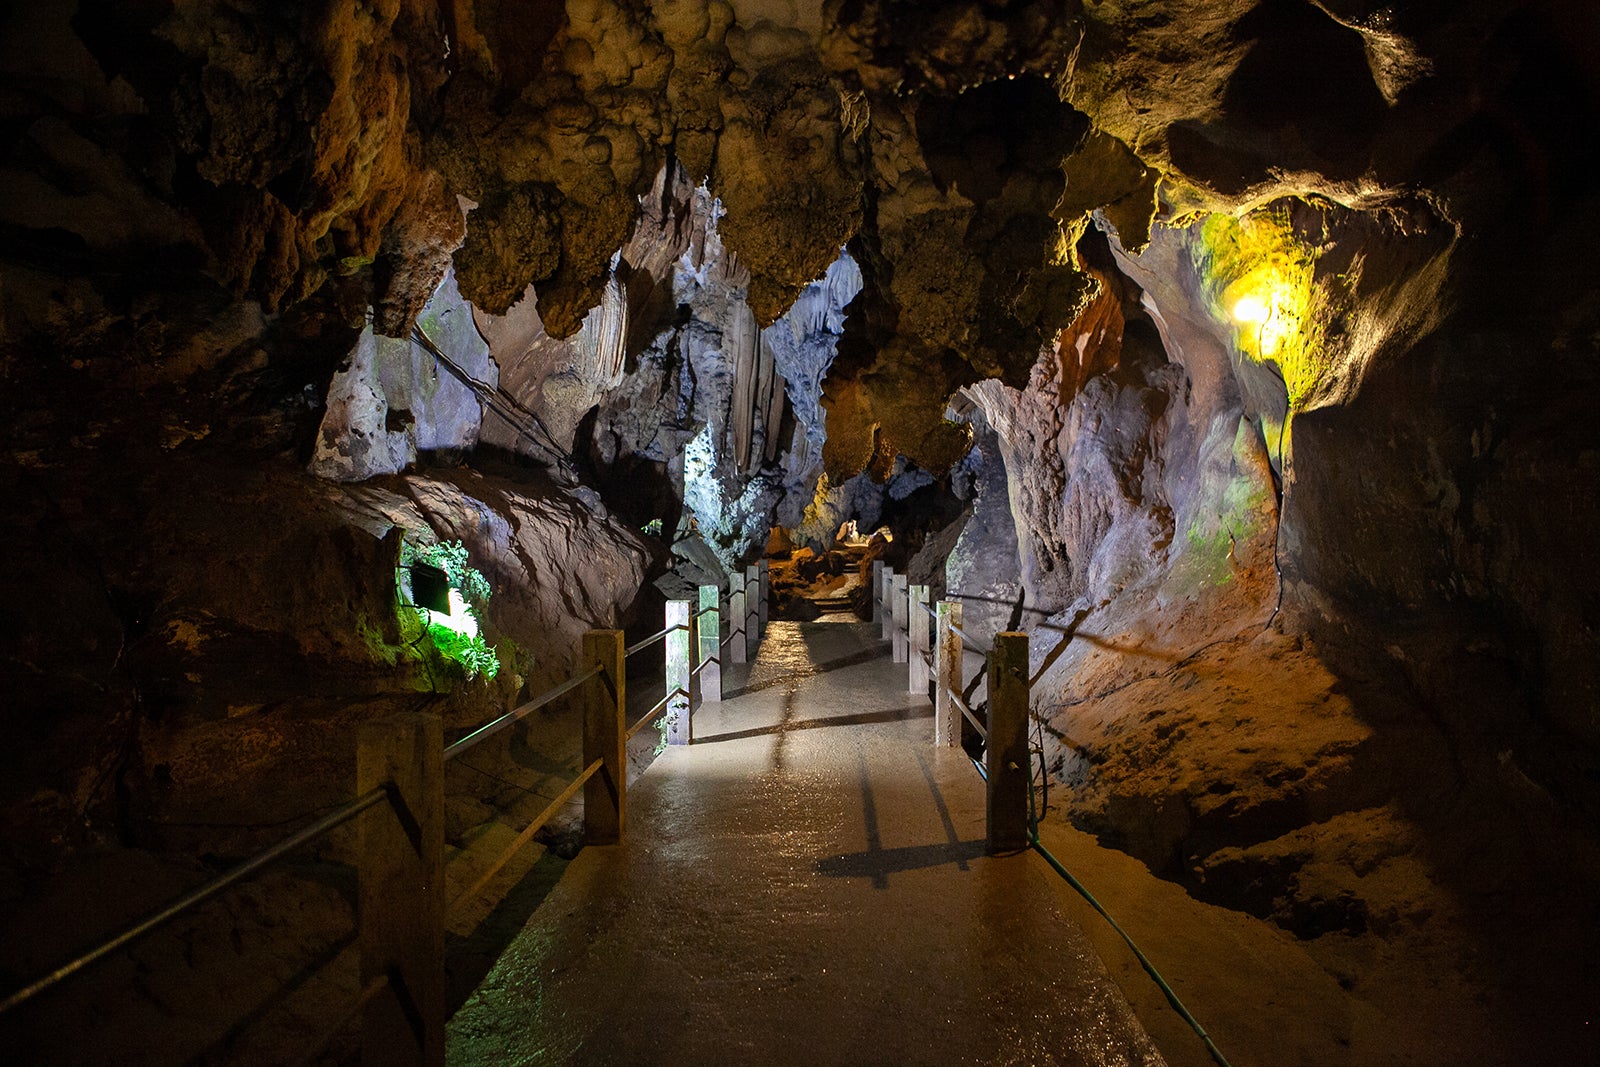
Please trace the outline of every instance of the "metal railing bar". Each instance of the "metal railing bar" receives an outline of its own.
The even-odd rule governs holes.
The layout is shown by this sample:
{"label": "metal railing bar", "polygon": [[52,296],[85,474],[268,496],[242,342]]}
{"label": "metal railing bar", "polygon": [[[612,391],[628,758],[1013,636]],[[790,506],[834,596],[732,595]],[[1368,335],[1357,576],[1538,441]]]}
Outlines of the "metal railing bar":
{"label": "metal railing bar", "polygon": [[721,610],[720,604],[718,605],[705,607],[695,613],[696,618]]}
{"label": "metal railing bar", "polygon": [[295,849],[328,832],[385,799],[387,795],[386,787],[379,786],[346,803],[292,835],[189,892],[161,909],[69,961],[27,986],[12,993],[0,1002],[0,1014],[19,1005],[97,960],[158,928],[182,913],[208,900],[230,886],[269,865]]}
{"label": "metal railing bar", "polygon": [[664,710],[673,697],[680,695],[686,695],[684,690],[679,688],[665,696],[640,719],[629,728],[625,736],[626,740],[631,740],[641,729],[650,722],[653,717]]}
{"label": "metal railing bar", "polygon": [[596,664],[504,715],[487,723],[460,739],[445,747],[442,757],[448,762],[477,744],[536,710],[557,699],[604,671],[604,666]]}
{"label": "metal railing bar", "polygon": [[979,721],[973,712],[959,695],[952,691],[947,691],[948,697],[958,708],[987,743],[988,737],[986,725]]}
{"label": "metal railing bar", "polygon": [[967,753],[967,757],[981,777],[987,782],[988,778],[986,770],[980,761]]}
{"label": "metal railing bar", "polygon": [[968,636],[961,627],[953,622],[949,624],[949,628],[961,637],[963,644],[970,650],[987,659],[989,655],[989,651],[981,647]]}
{"label": "metal railing bar", "polygon": [[583,786],[603,765],[603,759],[597,759],[592,762],[525,827],[513,842],[477,880],[471,888],[456,897],[448,906],[446,912],[452,911],[462,903],[480,892],[505,865]]}
{"label": "metal railing bar", "polygon": [[937,611],[926,603],[919,601],[917,606],[931,617],[937,620]]}
{"label": "metal railing bar", "polygon": [[649,646],[663,639],[668,635],[676,631],[689,628],[684,624],[677,624],[665,628],[633,645],[626,648],[625,657],[629,657]]}
{"label": "metal railing bar", "polygon": [[702,659],[691,671],[691,676],[700,674],[708,664],[715,663],[720,664],[720,659],[716,657],[711,657],[706,659]]}

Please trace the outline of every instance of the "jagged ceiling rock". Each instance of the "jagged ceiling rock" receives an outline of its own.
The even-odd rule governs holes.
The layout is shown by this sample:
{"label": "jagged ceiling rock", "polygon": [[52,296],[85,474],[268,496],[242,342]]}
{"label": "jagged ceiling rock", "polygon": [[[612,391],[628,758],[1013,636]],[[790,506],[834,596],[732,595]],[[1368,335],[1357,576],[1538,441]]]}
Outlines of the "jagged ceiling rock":
{"label": "jagged ceiling rock", "polygon": [[[1557,17],[1545,5],[1377,3],[1366,0],[1176,0],[1158,5],[1113,1],[1083,6],[1080,44],[1062,71],[1062,95],[1148,166],[1170,178],[1163,195],[1174,208],[1237,211],[1285,196],[1316,194],[1349,206],[1366,208],[1426,193],[1450,219],[1484,226],[1514,190],[1504,165],[1505,122],[1543,124],[1537,116],[1559,95],[1590,113],[1600,100],[1596,87],[1533,74],[1548,56],[1565,71],[1591,66],[1564,43],[1557,22],[1577,15],[1570,7]],[[1531,160],[1511,164],[1536,186],[1551,181]],[[1582,15],[1592,36],[1595,13]]]}
{"label": "jagged ceiling rock", "polygon": [[[124,66],[129,50],[167,51],[171,66],[164,75],[151,74],[148,62],[133,71],[134,82],[192,160],[203,217],[219,271],[237,291],[259,297],[270,309],[306,297],[329,270],[351,271],[372,262],[410,184],[410,122],[411,69],[438,66],[442,42],[428,37],[418,4],[375,9],[347,0],[304,15],[268,4],[211,2],[179,6],[147,28],[149,36],[95,40],[109,69]],[[129,25],[142,15],[93,2],[85,5],[77,24]]]}
{"label": "jagged ceiling rock", "polygon": [[[912,336],[962,344],[961,354],[989,374],[1000,356],[1019,385],[1035,351],[1012,352],[1015,327],[1048,331],[1073,302],[1073,276],[1061,269],[1088,210],[1102,209],[1129,249],[1139,249],[1159,177],[1168,208],[1241,207],[1287,194],[1320,193],[1345,204],[1383,204],[1427,182],[1457,218],[1473,197],[1459,174],[1482,176],[1479,156],[1452,148],[1452,137],[1523,92],[1528,52],[1561,46],[1537,12],[1515,25],[1502,5],[1403,6],[1287,0],[1173,1],[1157,6],[1111,2],[732,4],[694,0],[631,5],[603,0],[560,5],[394,3],[374,9],[346,0],[303,15],[251,0],[139,7],[86,0],[73,24],[107,72],[142,96],[143,124],[177,150],[167,196],[200,223],[218,276],[272,308],[306,297],[328,276],[372,271],[381,330],[400,334],[459,234],[444,193],[463,194],[480,205],[458,271],[467,298],[497,314],[537,283],[545,324],[557,338],[574,333],[603,290],[608,260],[628,234],[639,195],[670,153],[729,206],[726,239],[751,272],[751,305],[766,325],[861,227],[894,272],[875,271]],[[951,163],[990,159],[1007,180],[1065,162],[1065,188],[1051,205],[1064,235],[1039,220],[1041,189],[999,211],[985,207],[970,167],[947,204]],[[980,151],[983,136],[1019,128],[1046,142],[1054,160],[1006,158]],[[985,109],[1013,84],[1071,103],[1058,117],[1036,107]],[[948,233],[921,243],[894,234],[907,224]],[[933,177],[938,197],[919,190],[916,177]]]}
{"label": "jagged ceiling rock", "polygon": [[732,567],[761,547],[774,512],[797,524],[820,470],[824,437],[821,386],[844,325],[843,309],[862,287],[856,262],[835,248],[834,259],[778,320],[763,330],[747,302],[751,274],[725,247],[719,230],[726,211],[704,186],[694,187],[683,167],[668,164],[657,176],[633,232],[619,252],[601,303],[570,340],[553,339],[541,323],[542,295],[531,290],[503,317],[478,310],[477,320],[501,369],[501,383],[511,400],[549,433],[543,443],[495,420],[485,425],[485,442],[533,455],[553,450],[574,454],[585,475],[639,525],[660,521],[670,533],[683,509],[694,516],[702,536]]}
{"label": "jagged ceiling rock", "polygon": [[438,172],[427,169],[413,171],[403,203],[386,231],[380,254],[374,265],[374,328],[378,333],[398,337],[405,336],[451,266],[453,254],[467,235],[462,206]]}
{"label": "jagged ceiling rock", "polygon": [[722,103],[723,122],[711,184],[725,206],[724,239],[752,275],[749,302],[761,326],[771,325],[792,303],[802,288],[821,275],[861,225],[862,199],[858,138],[845,119],[847,103],[813,56],[795,58],[751,72],[740,66],[734,72],[749,80],[747,88],[725,90]]}
{"label": "jagged ceiling rock", "polygon": [[1037,0],[1014,3],[984,3],[971,0],[827,0],[825,11],[828,24],[822,51],[830,70],[875,96],[929,91],[950,95],[990,81],[1025,73],[1052,75],[1062,71],[1077,45],[1082,5],[1076,0]]}

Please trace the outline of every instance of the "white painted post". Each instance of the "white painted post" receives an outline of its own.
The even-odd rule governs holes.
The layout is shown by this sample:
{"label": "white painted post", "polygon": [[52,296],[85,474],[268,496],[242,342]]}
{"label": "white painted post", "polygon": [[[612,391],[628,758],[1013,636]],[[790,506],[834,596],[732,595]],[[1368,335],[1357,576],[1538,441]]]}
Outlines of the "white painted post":
{"label": "white painted post", "polygon": [[759,563],[760,590],[759,609],[759,632],[764,635],[768,625],[769,617],[770,586],[769,563],[768,558],[762,558]]}
{"label": "white painted post", "polygon": [[962,736],[962,714],[949,695],[962,689],[962,649],[960,637],[953,628],[961,626],[962,606],[959,601],[945,599],[937,603],[937,629],[935,649],[935,745],[942,747],[958,747]]}
{"label": "white painted post", "polygon": [[883,604],[881,635],[883,641],[891,641],[893,636],[892,588],[895,575],[893,569],[887,566],[883,569],[880,593]]}
{"label": "white painted post", "polygon": [[929,585],[914,585],[909,587],[908,623],[909,655],[908,692],[926,695],[930,671],[928,663],[930,620],[925,609],[929,601]]}
{"label": "white painted post", "polygon": [[883,579],[884,563],[880,558],[872,562],[871,593],[872,614],[871,621],[881,625],[883,616]]}
{"label": "white painted post", "polygon": [[747,653],[750,658],[754,658],[757,652],[762,634],[760,626],[760,605],[761,587],[759,567],[752,564],[746,568],[746,605],[747,619],[744,627]]}
{"label": "white painted post", "polygon": [[893,579],[892,592],[892,619],[893,623],[892,642],[892,661],[898,663],[906,663],[908,658],[908,591],[907,576],[903,574],[896,574]]}
{"label": "white painted post", "polygon": [[667,698],[665,739],[668,745],[688,744],[692,739],[692,683],[693,615],[691,602],[684,600],[671,600],[666,603],[665,626],[672,629],[666,636],[666,654],[665,685]]}
{"label": "white painted post", "polygon": [[699,675],[699,689],[703,700],[717,702],[722,700],[721,671],[722,657],[720,615],[720,590],[717,584],[699,586],[699,609],[705,613],[699,619],[698,634],[700,650],[699,661],[705,664]]}
{"label": "white painted post", "polygon": [[746,615],[746,600],[745,577],[742,571],[734,571],[729,574],[730,587],[728,612],[729,616],[729,633],[727,641],[728,655],[728,663],[746,663],[748,658],[745,633]]}

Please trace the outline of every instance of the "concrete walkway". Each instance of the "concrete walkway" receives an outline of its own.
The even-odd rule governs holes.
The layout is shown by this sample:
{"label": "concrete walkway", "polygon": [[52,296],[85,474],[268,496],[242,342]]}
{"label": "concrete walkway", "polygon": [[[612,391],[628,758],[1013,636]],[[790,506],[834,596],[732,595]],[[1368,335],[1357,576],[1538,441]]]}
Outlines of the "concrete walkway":
{"label": "concrete walkway", "polygon": [[1062,904],[1063,887],[1036,856],[985,857],[982,782],[960,752],[934,750],[928,701],[905,693],[904,666],[890,664],[870,625],[773,622],[757,662],[726,679],[746,693],[697,713],[694,745],[667,750],[630,789],[627,842],[616,847],[586,847],[449,1027],[451,1064],[1162,1064],[1161,1058]]}

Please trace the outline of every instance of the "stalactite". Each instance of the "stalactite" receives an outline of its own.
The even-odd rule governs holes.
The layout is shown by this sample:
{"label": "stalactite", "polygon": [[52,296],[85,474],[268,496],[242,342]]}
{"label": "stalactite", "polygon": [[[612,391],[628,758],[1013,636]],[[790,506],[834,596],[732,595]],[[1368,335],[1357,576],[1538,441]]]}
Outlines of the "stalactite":
{"label": "stalactite", "polygon": [[600,308],[597,344],[594,367],[596,383],[608,386],[616,385],[622,380],[626,355],[625,346],[628,330],[628,302],[626,293],[617,275],[614,271],[607,283]]}
{"label": "stalactite", "polygon": [[736,301],[729,308],[727,327],[724,333],[724,353],[733,372],[733,386],[728,427],[730,451],[740,472],[748,470],[751,447],[761,353],[765,347],[761,344],[760,331],[753,313],[743,301]]}
{"label": "stalactite", "polygon": [[763,335],[761,346],[762,363],[765,381],[765,406],[763,412],[763,434],[764,446],[761,459],[768,464],[775,461],[778,455],[779,433],[786,400],[786,381],[776,370],[773,352]]}

